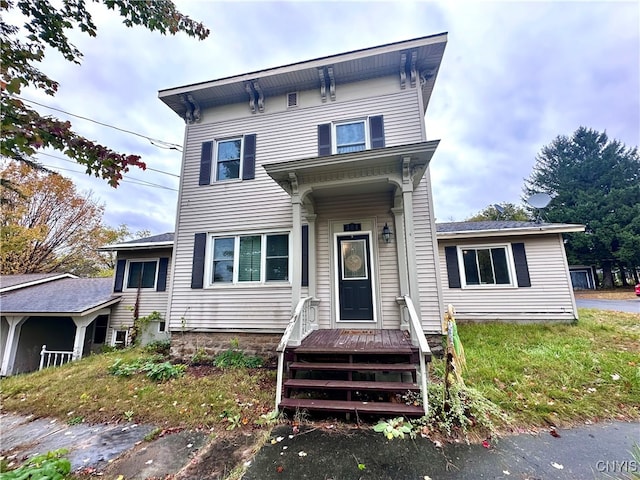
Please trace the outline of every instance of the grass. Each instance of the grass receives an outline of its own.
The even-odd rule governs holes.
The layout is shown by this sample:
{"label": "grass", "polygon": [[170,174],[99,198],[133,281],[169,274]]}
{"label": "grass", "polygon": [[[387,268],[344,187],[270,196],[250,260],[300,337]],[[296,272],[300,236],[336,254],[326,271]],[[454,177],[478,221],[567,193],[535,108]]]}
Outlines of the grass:
{"label": "grass", "polygon": [[260,415],[273,409],[275,377],[275,372],[265,369],[215,369],[215,375],[200,375],[197,370],[188,370],[184,376],[157,383],[141,372],[128,377],[116,376],[109,373],[109,369],[119,358],[124,362],[153,358],[138,348],[92,356],[60,367],[30,374],[14,376],[2,380],[2,410],[39,416],[54,416],[75,421],[97,422],[130,421],[153,424],[163,428],[229,427],[229,419],[236,419],[240,425],[254,424],[260,420]]}
{"label": "grass", "polygon": [[[459,324],[459,332],[467,355],[467,370],[464,374],[465,381],[508,414],[517,426],[567,425],[578,422],[622,418],[640,418],[640,315],[581,309],[579,323],[572,325],[542,324],[533,325],[495,324]],[[108,369],[120,358],[122,362],[149,361],[152,357],[139,348],[96,355],[58,368],[2,379],[0,399],[3,411],[63,418],[69,422],[97,422],[130,421],[153,424],[162,429],[203,427],[221,431],[259,425],[265,421],[259,417],[274,409],[275,371],[268,369],[235,369],[189,368],[182,377],[158,383],[140,372],[127,377],[111,375]],[[441,362],[434,362],[436,375],[441,369]]]}
{"label": "grass", "polygon": [[551,325],[470,324],[458,325],[467,358],[466,384],[475,388],[506,412],[521,426],[564,425],[591,420],[640,418],[640,315],[580,308],[580,320],[574,325]]}

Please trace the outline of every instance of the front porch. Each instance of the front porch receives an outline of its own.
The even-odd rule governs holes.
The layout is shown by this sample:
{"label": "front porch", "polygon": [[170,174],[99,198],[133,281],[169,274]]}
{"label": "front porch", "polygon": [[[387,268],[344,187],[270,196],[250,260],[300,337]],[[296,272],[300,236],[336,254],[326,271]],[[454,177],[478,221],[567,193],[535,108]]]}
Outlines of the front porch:
{"label": "front porch", "polygon": [[[408,319],[408,329],[314,329],[314,306],[311,298],[302,299],[277,349],[279,356],[276,408],[286,410],[308,410],[312,411],[422,416],[428,412],[427,384],[428,380],[427,364],[431,361],[432,355],[410,297],[404,296],[401,303]],[[416,405],[401,398],[409,392],[423,399],[422,405]]]}

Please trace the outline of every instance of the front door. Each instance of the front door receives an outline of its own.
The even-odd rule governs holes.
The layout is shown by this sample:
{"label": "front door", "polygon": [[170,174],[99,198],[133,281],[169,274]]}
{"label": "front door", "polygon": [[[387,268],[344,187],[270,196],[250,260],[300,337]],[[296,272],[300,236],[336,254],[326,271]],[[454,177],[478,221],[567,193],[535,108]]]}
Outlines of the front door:
{"label": "front door", "polygon": [[339,305],[338,312],[339,316],[338,321],[342,322],[363,321],[374,321],[371,257],[370,252],[370,234],[358,234],[356,235],[341,235],[337,237],[337,253],[338,301]]}

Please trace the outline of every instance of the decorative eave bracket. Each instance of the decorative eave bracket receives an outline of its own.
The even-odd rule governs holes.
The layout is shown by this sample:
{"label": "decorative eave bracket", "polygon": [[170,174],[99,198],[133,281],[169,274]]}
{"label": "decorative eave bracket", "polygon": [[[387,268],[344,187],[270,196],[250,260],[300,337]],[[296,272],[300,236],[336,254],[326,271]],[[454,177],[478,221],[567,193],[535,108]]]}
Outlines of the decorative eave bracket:
{"label": "decorative eave bracket", "polygon": [[245,89],[249,96],[249,106],[251,113],[255,114],[257,110],[258,112],[264,112],[264,95],[262,90],[257,80],[253,80],[245,83]]}
{"label": "decorative eave bracket", "polygon": [[418,77],[417,66],[417,51],[415,50],[409,52],[405,52],[401,54],[399,73],[400,75],[400,88],[405,90],[407,77],[409,77],[410,87],[414,88],[416,85]]}
{"label": "decorative eave bracket", "polygon": [[333,67],[323,67],[318,69],[319,78],[320,82],[320,93],[322,102],[326,102],[327,98],[327,90],[329,91],[329,95],[332,101],[335,101],[336,97],[336,92],[334,72]]}
{"label": "decorative eave bracket", "polygon": [[180,95],[180,99],[181,103],[185,106],[185,112],[183,117],[186,124],[190,124],[197,123],[201,120],[201,109],[199,105],[195,100],[192,94],[186,94]]}

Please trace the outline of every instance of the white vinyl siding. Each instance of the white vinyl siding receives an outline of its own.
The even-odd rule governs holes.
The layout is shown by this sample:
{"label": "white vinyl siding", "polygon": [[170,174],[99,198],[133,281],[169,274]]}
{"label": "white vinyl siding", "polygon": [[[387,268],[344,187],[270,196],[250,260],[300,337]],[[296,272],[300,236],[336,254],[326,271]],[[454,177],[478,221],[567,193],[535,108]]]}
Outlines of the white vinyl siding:
{"label": "white vinyl siding", "polygon": [[[243,230],[269,231],[290,230],[292,225],[292,209],[290,196],[267,175],[262,166],[269,163],[313,157],[318,153],[317,125],[378,115],[384,115],[385,145],[389,147],[421,142],[423,117],[419,106],[418,89],[399,90],[396,77],[384,82],[384,93],[369,98],[330,102],[307,108],[302,107],[270,114],[268,108],[264,114],[215,122],[215,110],[204,112],[202,123],[187,125],[180,189],[176,235],[174,277],[171,300],[170,329],[189,328],[207,330],[222,328],[276,330],[284,329],[291,315],[291,285],[281,285],[235,288],[230,292],[220,289],[190,289],[194,233],[207,232],[216,236],[232,236]],[[256,156],[255,179],[250,182],[221,182],[199,186],[201,144],[216,138],[231,138],[239,132],[256,133]],[[397,324],[399,317],[395,297],[398,293],[396,266],[395,279],[389,292],[382,292],[383,314],[397,317],[392,323]],[[393,219],[389,214],[389,198],[383,198],[378,212],[384,215],[380,228],[386,220],[391,226]],[[354,202],[367,212],[371,212],[371,198]],[[366,89],[368,82],[358,82],[360,95],[374,95]],[[322,298],[321,309],[329,309],[329,297]],[[326,322],[330,318],[322,312],[319,319]],[[344,206],[335,205],[337,210],[344,214]],[[318,262],[328,261],[319,252]],[[319,269],[318,280],[324,282],[323,274]],[[325,241],[318,235],[318,243]],[[392,247],[384,252],[395,252]],[[302,98],[307,92],[299,92]]]}
{"label": "white vinyl siding", "polygon": [[420,297],[420,310],[422,325],[426,333],[442,333],[442,318],[446,304],[442,304],[439,288],[437,248],[433,241],[435,225],[433,223],[433,206],[431,202],[431,187],[429,183],[429,172],[428,170],[420,183],[414,191],[413,198],[414,211],[415,257],[417,268]]}
{"label": "white vinyl siding", "polygon": [[[168,290],[159,292],[154,289],[141,289],[139,307],[139,313],[140,317],[146,316],[155,311],[160,312],[164,320],[166,316],[169,295],[168,293],[171,282],[171,259],[172,253],[171,248],[146,251],[132,251],[128,252],[122,251],[118,252],[118,260],[149,261],[156,261],[160,258],[169,258],[166,283]],[[125,288],[122,293],[115,293],[123,299],[120,302],[111,307],[110,322],[110,330],[116,329],[126,329],[133,325],[132,307],[136,304],[137,289],[129,289]],[[107,339],[111,338],[112,333],[108,332]],[[127,280],[127,276],[125,276],[125,287]],[[157,272],[156,270],[156,285],[157,283]]]}
{"label": "white vinyl siding", "polygon": [[443,291],[445,304],[452,304],[456,310],[458,320],[511,320],[515,321],[556,320],[571,320],[575,318],[573,295],[566,265],[566,259],[561,234],[542,234],[517,237],[500,237],[493,240],[495,245],[524,242],[531,283],[531,287],[517,287],[505,288],[501,286],[491,286],[460,288],[448,288],[447,269],[444,250],[444,246],[453,246],[462,247],[481,244],[490,244],[489,239],[443,240],[439,242],[440,270],[443,281]]}

